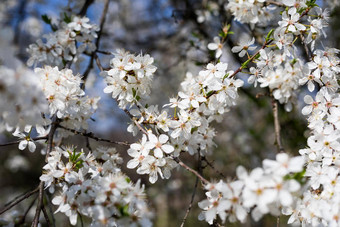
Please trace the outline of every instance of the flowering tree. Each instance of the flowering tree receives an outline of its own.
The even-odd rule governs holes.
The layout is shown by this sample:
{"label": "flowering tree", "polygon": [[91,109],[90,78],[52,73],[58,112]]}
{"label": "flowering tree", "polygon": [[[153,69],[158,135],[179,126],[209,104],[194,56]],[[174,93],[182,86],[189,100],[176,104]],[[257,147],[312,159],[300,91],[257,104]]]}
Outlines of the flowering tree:
{"label": "flowering tree", "polygon": [[[173,10],[174,21],[180,23],[188,19],[199,34],[193,33],[193,39],[188,42],[191,47],[203,52],[195,63],[200,67],[196,72],[187,72],[178,92],[168,99],[163,106],[153,105],[151,92],[157,70],[153,57],[147,53],[134,54],[124,50],[129,45],[113,45],[109,42],[101,46],[101,41],[105,34],[106,19],[110,17],[110,4],[123,8],[124,2],[112,3],[108,0],[98,1],[103,13],[92,20],[99,20],[98,25],[86,16],[90,7],[97,3],[92,0],[75,1],[69,0],[57,19],[45,13],[40,18],[50,31],[26,46],[27,57],[18,57],[16,47],[23,45],[22,36],[11,37],[12,27],[6,24],[6,17],[0,17],[0,22],[4,26],[1,43],[7,55],[0,64],[0,132],[17,139],[13,141],[0,143],[1,147],[15,145],[24,152],[39,152],[44,156],[36,156],[45,162],[40,172],[40,182],[34,189],[7,202],[0,210],[0,215],[5,215],[12,208],[36,195],[24,212],[3,218],[4,225],[23,224],[29,211],[35,205],[32,226],[46,223],[49,227],[58,223],[52,213],[61,213],[68,217],[70,225],[83,224],[83,216],[91,226],[152,226],[155,214],[146,198],[147,193],[158,181],[172,181],[174,169],[183,174],[188,171],[196,180],[190,203],[181,221],[181,226],[185,225],[191,207],[198,206],[201,211],[197,219],[217,227],[226,223],[245,223],[251,219],[256,222],[268,214],[278,219],[286,215],[288,224],[315,226],[340,226],[340,180],[339,176],[340,156],[340,98],[338,94],[339,50],[328,46],[326,38],[330,11],[324,6],[334,8],[338,2],[307,0],[278,0],[274,1],[256,0],[203,1],[199,8],[185,0],[186,10]],[[248,171],[241,165],[235,168],[235,175],[229,174],[225,177],[223,168],[218,170],[208,159],[213,159],[216,152],[216,126],[239,105],[239,93],[246,88],[259,86],[258,95],[249,94],[255,100],[263,96],[271,100],[275,137],[266,142],[277,146],[274,159],[264,159],[261,164]],[[133,137],[132,143],[98,136],[94,132],[96,121],[95,112],[101,109],[100,101],[106,97],[111,99],[102,102],[115,102],[128,118],[125,127]],[[309,131],[306,147],[294,147],[296,155],[291,155],[282,143],[279,110],[281,105],[286,113],[298,109],[302,102],[303,107],[301,112],[307,118]],[[86,91],[96,77],[104,81],[102,89],[103,97],[93,96]],[[5,15],[16,3],[4,0],[0,5],[0,14]],[[70,144],[68,138],[79,135],[86,139],[85,143]],[[213,178],[202,171],[207,166],[217,173],[218,178]],[[24,161],[18,156],[8,164],[14,168]],[[215,35],[208,29],[220,21],[219,30]],[[198,189],[204,192],[198,203],[193,202]],[[24,21],[18,17],[15,27],[20,30]],[[137,174],[141,179],[131,179],[128,169]],[[28,1],[21,1],[19,9],[24,8]],[[146,188],[143,175],[147,176],[148,183]],[[238,60],[239,64],[232,61],[231,56]],[[237,34],[241,34],[239,39],[232,38]],[[99,142],[94,146],[91,139]],[[115,146],[125,147],[118,151]],[[191,56],[189,51],[182,56]]]}

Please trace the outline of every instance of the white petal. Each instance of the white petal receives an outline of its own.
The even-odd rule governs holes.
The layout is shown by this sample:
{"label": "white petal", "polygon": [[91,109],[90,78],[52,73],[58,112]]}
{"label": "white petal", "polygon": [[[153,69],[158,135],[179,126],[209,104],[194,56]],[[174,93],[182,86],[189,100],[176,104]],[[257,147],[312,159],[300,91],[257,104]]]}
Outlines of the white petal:
{"label": "white petal", "polygon": [[163,157],[163,153],[161,149],[160,148],[156,148],[154,151],[154,156],[158,158],[162,158]]}
{"label": "white petal", "polygon": [[26,140],[24,140],[19,143],[19,147],[18,147],[20,150],[24,150],[26,148],[28,141]]}
{"label": "white petal", "polygon": [[132,160],[128,161],[127,166],[127,168],[132,169],[136,168],[138,166],[139,162],[135,159],[130,159]]}
{"label": "white petal", "polygon": [[159,137],[159,142],[163,144],[167,142],[169,138],[167,135],[163,134],[162,133]]}
{"label": "white petal", "polygon": [[311,113],[313,108],[311,105],[307,105],[309,106],[305,106],[302,110],[302,114],[304,115],[307,115]]}
{"label": "white petal", "polygon": [[28,143],[28,147],[30,152],[34,152],[36,148],[36,146],[34,142],[30,141]]}
{"label": "white petal", "polygon": [[167,145],[162,145],[161,147],[164,152],[168,154],[174,151],[174,147],[170,145],[165,144]]}

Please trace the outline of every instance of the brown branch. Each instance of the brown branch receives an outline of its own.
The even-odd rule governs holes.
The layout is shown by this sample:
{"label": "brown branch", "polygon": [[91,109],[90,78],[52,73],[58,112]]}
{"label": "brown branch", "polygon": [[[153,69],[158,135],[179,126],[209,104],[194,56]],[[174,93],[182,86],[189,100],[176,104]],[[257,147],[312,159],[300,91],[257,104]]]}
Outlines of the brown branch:
{"label": "brown branch", "polygon": [[21,34],[22,28],[21,30],[21,25],[25,18],[25,10],[27,6],[28,0],[22,0],[19,7],[18,12],[18,17],[17,21],[15,25],[14,31],[16,31],[13,42],[15,43],[13,44],[19,44],[20,38],[21,38]]}
{"label": "brown branch", "polygon": [[92,152],[91,143],[90,145],[89,137],[85,137],[86,146],[88,149],[88,150]]}
{"label": "brown branch", "polygon": [[188,216],[192,206],[194,199],[197,189],[199,179],[200,178],[196,177],[195,183],[193,191],[191,198],[190,204],[189,205],[186,211],[186,213],[184,217],[180,226],[180,227],[184,227],[184,224]]}
{"label": "brown branch", "polygon": [[40,187],[38,187],[33,190],[28,192],[23,195],[16,198],[12,201],[10,203],[6,204],[6,206],[0,210],[0,215],[2,214],[13,207],[14,206],[18,204],[22,201],[28,198],[37,192],[38,192],[39,188]]}
{"label": "brown branch", "polygon": [[108,55],[113,55],[113,53],[108,51],[98,50],[97,48],[96,52],[101,54]]}
{"label": "brown branch", "polygon": [[[190,203],[186,211],[186,213],[183,219],[180,227],[184,227],[184,224],[187,218],[192,207],[192,203],[193,204],[197,189],[198,183],[199,178],[197,176],[196,178],[194,188],[191,199]],[[202,171],[201,160],[202,160],[201,158],[200,151],[198,151],[198,171],[202,176]]]}
{"label": "brown branch", "polygon": [[[16,140],[18,141],[14,141],[6,143],[0,144],[0,148],[2,146],[7,146],[17,144],[21,142],[23,140]],[[34,141],[41,140],[45,140],[49,138],[46,136],[41,137],[32,138],[30,139]]]}
{"label": "brown branch", "polygon": [[109,5],[109,0],[105,0],[103,11],[100,19],[100,29],[98,33],[98,36],[96,42],[96,46],[97,50],[99,48],[100,40],[102,33],[103,29],[106,19],[106,15],[108,11]]}
{"label": "brown branch", "polygon": [[[254,60],[261,50],[266,48],[273,40],[271,39],[267,40],[265,40],[265,41],[261,48],[253,55],[251,55],[253,56],[246,61],[248,62],[252,62]],[[239,73],[241,72],[244,67],[245,69],[245,67],[242,63],[241,66],[235,71],[233,71],[235,72],[227,77],[232,78],[234,77]],[[210,97],[218,92],[215,91],[213,92],[206,97],[206,98],[210,98]]]}
{"label": "brown branch", "polygon": [[[96,56],[96,52],[99,47],[102,32],[106,18],[106,15],[108,11],[109,5],[109,0],[105,0],[105,2],[102,14],[100,20],[100,28],[97,34],[97,38],[95,44],[96,46],[96,50],[92,52],[88,66],[83,75],[83,81],[82,88],[84,88],[86,80],[89,74],[93,67],[93,61],[95,58],[98,58],[98,56]],[[96,59],[97,65],[99,64],[101,66],[99,62],[100,61]],[[102,66],[101,68],[99,67],[102,72],[103,70]],[[87,1],[88,3],[88,0]]]}
{"label": "brown branch", "polygon": [[173,159],[181,166],[185,168],[187,170],[195,175],[200,179],[202,183],[207,184],[211,183],[207,180],[200,174],[195,170],[191,168],[181,161],[178,157],[174,157]]}
{"label": "brown branch", "polygon": [[81,227],[84,227],[83,219],[81,214],[79,213],[81,212],[77,212],[80,219],[80,223]]}
{"label": "brown branch", "polygon": [[45,197],[47,201],[49,211],[51,215],[52,219],[51,222],[52,220],[52,226],[56,227],[55,226],[55,219],[54,214],[52,208],[52,204],[48,194],[46,192]]}
{"label": "brown branch", "polygon": [[274,120],[275,136],[275,143],[277,147],[278,152],[284,152],[284,149],[281,142],[280,127],[280,125],[278,113],[278,104],[276,100],[272,96],[272,107]]}
{"label": "brown branch", "polygon": [[[265,40],[264,44],[262,46],[252,57],[247,60],[248,62],[252,62],[260,52],[261,50],[266,48],[273,40],[271,39],[269,40]],[[232,78],[236,76],[236,74],[237,74],[242,71],[242,69],[246,66],[241,65],[233,74],[228,76],[228,77]]]}
{"label": "brown branch", "polygon": [[[39,222],[40,212],[42,209],[43,204],[44,188],[44,183],[42,180],[39,185],[39,191],[38,204],[36,208],[36,212],[31,226],[33,227],[37,227]],[[50,152],[52,151],[53,145],[53,139],[54,135],[59,123],[59,120],[54,115],[54,119],[51,125],[51,129],[48,135],[48,141],[46,154],[45,159],[45,161],[46,163]]]}
{"label": "brown branch", "polygon": [[86,0],[86,1],[83,6],[81,10],[78,14],[78,15],[83,16],[85,16],[87,11],[89,7],[94,1],[95,0]]}
{"label": "brown branch", "polygon": [[100,61],[98,56],[95,52],[94,57],[96,61],[96,63],[98,67],[100,70],[100,71],[104,71],[104,69],[100,62]]}
{"label": "brown branch", "polygon": [[96,136],[91,132],[87,132],[87,133],[82,132],[72,129],[65,127],[61,125],[58,126],[58,127],[71,132],[77,135],[79,135],[93,139],[97,141],[99,141],[111,143],[119,145],[129,146],[131,145],[127,142],[121,142],[113,141],[108,139],[104,139]]}
{"label": "brown branch", "polygon": [[25,220],[28,213],[33,206],[35,202],[38,197],[37,195],[32,201],[29,206],[26,210],[24,214],[16,224],[16,225],[20,226],[20,225],[25,223]]}
{"label": "brown branch", "polygon": [[275,5],[281,7],[285,7],[285,5],[281,3],[273,1],[267,0],[269,1],[265,1],[264,4],[266,6],[271,5]]}
{"label": "brown branch", "polygon": [[311,52],[308,47],[308,46],[305,41],[305,37],[301,34],[300,33],[300,37],[302,45],[303,45],[306,56],[306,60],[309,61],[312,59]]}
{"label": "brown branch", "polygon": [[36,208],[36,212],[31,226],[33,227],[37,227],[39,222],[40,212],[42,208],[42,204],[44,188],[44,183],[42,180],[39,185],[39,189],[38,204]]}
{"label": "brown branch", "polygon": [[211,169],[212,169],[223,178],[226,178],[226,176],[221,172],[216,169],[211,162],[207,160],[205,156],[204,155],[201,159],[206,162],[209,167],[211,167]]}
{"label": "brown branch", "polygon": [[147,135],[148,135],[148,132],[142,127],[140,123],[138,123],[136,119],[134,117],[129,111],[130,110],[124,109],[123,109],[126,114],[128,115],[138,128],[141,132]]}
{"label": "brown branch", "polygon": [[47,226],[51,227],[49,226],[51,226],[50,218],[49,220],[48,214],[44,205],[42,203],[42,207],[41,208],[43,212],[44,217],[46,221]]}

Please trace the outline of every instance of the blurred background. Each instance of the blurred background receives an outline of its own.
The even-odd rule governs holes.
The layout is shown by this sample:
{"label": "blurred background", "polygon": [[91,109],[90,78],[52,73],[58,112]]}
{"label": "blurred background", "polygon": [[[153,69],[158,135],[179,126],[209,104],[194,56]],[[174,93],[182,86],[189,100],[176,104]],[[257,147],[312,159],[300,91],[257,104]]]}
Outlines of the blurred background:
{"label": "blurred background", "polygon": [[[234,21],[232,16],[223,8],[228,0],[112,0],[109,5],[109,9],[103,31],[99,50],[114,52],[121,48],[134,53],[147,53],[154,57],[157,68],[151,96],[147,103],[162,106],[169,102],[169,98],[176,96],[186,72],[198,73],[208,62],[214,62],[214,52],[209,51],[206,47],[226,24],[230,24],[234,34],[230,35],[224,46],[221,61],[229,63],[229,70],[236,70],[246,58],[240,58],[230,51],[242,36],[254,36],[260,47],[264,34],[277,24],[279,14],[275,15],[271,24],[254,28]],[[267,90],[253,87],[247,84],[239,92],[240,97],[237,105],[224,115],[221,123],[215,124],[217,135],[215,139],[217,146],[207,158],[212,167],[208,163],[203,161],[203,174],[207,179],[218,180],[222,178],[234,179],[236,166],[243,165],[249,169],[259,166],[264,158],[274,158],[277,151],[275,144],[274,127],[271,100],[266,94]],[[15,58],[24,63],[29,59],[26,50],[29,44],[33,43],[44,34],[51,32],[51,28],[40,19],[45,13],[54,21],[58,21],[62,13],[71,11],[77,14],[82,8],[86,0],[0,0],[0,64],[14,65]],[[121,168],[135,181],[140,177],[146,186],[150,206],[155,213],[154,226],[180,226],[191,199],[195,183],[195,177],[190,173],[182,169],[174,170],[170,180],[159,180],[151,186],[147,177],[137,175],[134,170],[128,170],[125,166],[129,158],[126,153],[126,147],[115,146],[125,161]],[[0,207],[13,198],[37,186],[44,162],[44,157],[40,154],[39,147],[35,153],[18,150],[17,145],[0,147]],[[111,97],[103,92],[105,84],[99,73],[99,69],[95,66],[91,72],[86,83],[85,90],[88,96],[101,96],[98,110],[89,123],[91,132],[103,138],[119,141],[134,142],[138,140],[126,131],[129,120]],[[305,147],[308,133],[305,117],[299,113],[303,105],[301,99],[308,89],[302,88],[296,98],[295,108],[287,114],[281,105],[279,111],[283,146],[288,153],[297,156],[298,150]],[[331,7],[330,29],[323,45],[340,48],[340,7],[332,7],[331,1],[316,1],[321,7]],[[204,222],[198,220],[199,209],[196,203],[204,199],[204,193],[199,183],[193,206],[184,226],[209,226]],[[7,219],[16,218],[28,209],[35,198],[32,197],[0,216],[0,227]],[[93,23],[99,24],[104,4],[103,0],[91,1],[86,13]],[[277,222],[275,218],[266,217],[256,224],[249,218],[246,224],[226,224],[232,226],[274,226]],[[84,137],[71,136],[63,144],[76,144],[79,149],[87,147]],[[83,74],[87,67],[89,60],[89,56],[82,56],[83,60],[72,66],[74,71]],[[198,159],[184,154],[183,161],[193,168],[197,167]],[[56,214],[57,226],[70,226],[68,219],[64,215]],[[111,55],[98,54],[104,67],[108,67]],[[0,143],[16,140],[10,133],[0,135]],[[26,221],[22,226],[29,226],[34,214],[34,206],[29,211]],[[112,145],[90,140],[91,146]],[[286,220],[283,216],[279,221],[281,226],[285,226]],[[239,75],[240,79],[247,80],[247,75]]]}

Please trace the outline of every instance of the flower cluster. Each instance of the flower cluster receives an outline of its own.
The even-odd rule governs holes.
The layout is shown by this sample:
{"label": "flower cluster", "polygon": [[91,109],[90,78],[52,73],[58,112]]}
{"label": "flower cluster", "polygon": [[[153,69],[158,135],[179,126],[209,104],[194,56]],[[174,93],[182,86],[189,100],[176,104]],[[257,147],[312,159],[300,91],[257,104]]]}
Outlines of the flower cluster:
{"label": "flower cluster", "polygon": [[44,68],[36,68],[35,71],[40,77],[43,93],[44,91],[44,97],[48,100],[49,106],[49,114],[52,115],[56,114],[57,117],[63,120],[62,124],[67,127],[78,129],[81,128],[87,129],[87,124],[86,120],[89,119],[96,109],[99,98],[90,98],[85,96],[85,92],[81,89],[81,77],[73,74],[72,70],[66,69],[59,71],[57,67],[44,66]]}
{"label": "flower cluster", "polygon": [[[289,159],[286,154],[278,154],[275,161],[265,160],[262,168],[256,168],[248,175],[242,166],[237,169],[237,175],[240,180],[228,183],[223,182],[206,184],[207,200],[200,202],[199,206],[204,210],[199,217],[212,224],[217,215],[224,222],[228,216],[230,221],[245,221],[246,213],[251,211],[253,219],[258,220],[265,214],[270,213],[275,216],[282,214],[291,215],[287,224],[299,224],[311,226],[338,226],[340,214],[339,200],[340,196],[338,188],[340,159],[339,153],[340,147],[339,119],[340,113],[340,97],[337,93],[339,86],[337,80],[337,76],[340,71],[338,54],[339,50],[328,48],[324,50],[315,49],[317,39],[324,33],[323,29],[327,23],[327,11],[323,11],[318,7],[311,6],[307,7],[306,1],[283,0],[283,4],[289,7],[283,12],[279,26],[273,33],[272,41],[276,44],[277,50],[261,49],[256,59],[256,67],[250,68],[251,76],[248,82],[259,82],[262,87],[269,87],[274,97],[282,103],[289,103],[294,91],[301,85],[307,84],[309,91],[314,91],[317,83],[321,88],[316,95],[315,99],[308,95],[303,98],[307,105],[302,110],[303,115],[310,115],[308,119],[311,135],[308,139],[308,147],[299,151],[301,156]],[[310,61],[305,64],[299,57],[298,49],[293,45],[298,35],[305,45],[309,44],[312,51]],[[307,16],[308,25],[301,23],[301,16]],[[308,167],[304,168],[305,159]],[[300,188],[302,182],[304,187]],[[288,105],[288,109],[292,108]]]}
{"label": "flower cluster", "polygon": [[[291,103],[297,89],[302,85],[308,82],[308,87],[310,91],[314,90],[313,80],[321,85],[320,78],[322,70],[323,79],[331,85],[334,81],[334,74],[340,70],[337,66],[339,59],[335,56],[336,52],[334,49],[323,51],[319,50],[314,52],[312,62],[306,64],[299,58],[299,54],[293,40],[300,36],[305,45],[310,44],[313,51],[315,45],[315,41],[324,33],[323,29],[327,23],[327,12],[322,10],[318,7],[308,8],[304,1],[283,1],[284,4],[288,6],[282,15],[282,20],[278,22],[279,26],[273,33],[273,37],[270,42],[275,42],[275,49],[266,48],[260,50],[259,54],[256,61],[256,67],[250,68],[251,77],[249,78],[248,83],[259,82],[261,87],[269,87],[275,99],[286,105],[286,110],[290,111],[292,107]],[[304,15],[308,16],[306,26],[302,24],[301,20]],[[316,15],[310,16],[303,13],[309,12]],[[265,42],[269,42],[268,38]]]}
{"label": "flower cluster", "polygon": [[229,11],[235,16],[235,20],[236,20],[243,23],[249,23],[253,26],[256,24],[265,24],[271,20],[274,14],[275,7],[271,6],[266,6],[265,4],[265,0],[256,0],[258,1],[250,0],[241,0],[243,1],[235,0],[229,0],[227,4],[225,5],[225,9]]}
{"label": "flower cluster", "polygon": [[305,68],[305,76],[298,81],[302,85],[307,83],[308,90],[312,92],[315,88],[315,83],[317,83],[320,87],[323,86],[327,87],[332,93],[336,91],[339,87],[337,80],[337,75],[340,71],[340,59],[337,55],[339,52],[339,50],[333,48],[329,48],[325,50],[318,49],[314,52],[313,56],[312,61],[308,62]]}
{"label": "flower cluster", "polygon": [[52,201],[53,204],[59,206],[56,212],[61,212],[68,216],[72,225],[76,225],[77,221],[78,213],[92,219],[91,226],[151,226],[150,218],[151,214],[145,200],[144,188],[139,181],[134,185],[129,178],[121,172],[119,165],[122,161],[114,148],[108,148],[100,147],[92,154],[90,153],[86,155],[82,152],[77,152],[72,148],[67,148],[55,147],[48,157],[48,163],[42,168],[46,171],[39,179],[45,182],[45,187],[50,189],[53,193],[55,187],[59,188],[57,195]]}
{"label": "flower cluster", "polygon": [[261,70],[261,76],[257,80],[260,84],[261,87],[269,87],[270,91],[272,91],[274,98],[283,103],[289,103],[285,106],[287,111],[291,110],[291,105],[290,100],[294,94],[293,92],[299,87],[299,81],[304,76],[302,72],[303,67],[302,62],[297,60],[291,62],[287,62],[288,58],[286,55],[278,50],[277,51],[269,50],[260,50],[260,57],[258,60],[256,70]]}
{"label": "flower cluster", "polygon": [[305,175],[309,180],[309,188],[304,193],[302,199],[298,200],[294,208],[284,211],[290,216],[289,223],[301,223],[316,226],[322,224],[332,226],[338,226],[340,213],[339,206],[339,202],[340,193],[338,188],[340,187],[339,169],[340,163],[340,142],[339,120],[340,112],[340,97],[333,89],[329,89],[324,85],[316,95],[315,99],[308,95],[304,99],[308,105],[303,108],[302,112],[306,115],[310,115],[308,119],[308,126],[312,131],[307,141],[308,147],[299,151],[302,156],[306,157],[308,163]]}
{"label": "flower cluster", "polygon": [[82,53],[86,52],[90,53],[96,49],[96,47],[93,41],[97,36],[96,32],[100,29],[96,25],[88,23],[90,18],[74,16],[69,17],[65,14],[64,20],[57,26],[53,24],[50,19],[46,17],[45,21],[50,24],[54,32],[44,35],[46,42],[44,42],[40,39],[35,43],[30,45],[27,50],[30,55],[27,64],[31,66],[35,63],[39,63],[54,66],[63,67],[68,62],[77,61],[78,56]]}
{"label": "flower cluster", "polygon": [[127,163],[127,167],[131,169],[138,167],[137,172],[139,174],[149,174],[149,181],[154,184],[158,178],[158,174],[163,178],[169,179],[171,175],[171,170],[177,166],[177,163],[172,159],[166,156],[174,152],[174,147],[167,142],[169,142],[169,138],[166,134],[162,134],[158,137],[151,133],[149,133],[147,137],[144,133],[141,143],[135,143],[131,144],[130,148],[127,152],[133,158]]}
{"label": "flower cluster", "polygon": [[204,211],[200,214],[199,218],[206,221],[210,224],[219,216],[224,223],[227,217],[230,222],[240,221],[245,223],[247,214],[250,210],[255,221],[257,221],[265,214],[270,213],[276,216],[280,215],[280,208],[286,209],[291,207],[296,199],[297,193],[301,186],[297,179],[303,170],[304,158],[300,156],[291,158],[285,153],[281,153],[276,156],[276,160],[264,160],[262,169],[259,167],[254,169],[248,174],[244,167],[240,166],[237,169],[237,174],[238,180],[231,182],[227,182],[221,181],[217,183],[210,183],[205,186],[207,199],[202,201],[197,205]]}
{"label": "flower cluster", "polygon": [[[228,71],[228,64],[219,61],[215,64],[211,63],[195,75],[188,72],[177,95],[160,110],[154,105],[142,104],[150,94],[153,76],[157,68],[153,65],[154,59],[149,55],[134,55],[119,49],[110,63],[110,69],[101,73],[107,85],[103,91],[117,100],[119,107],[125,110],[132,120],[127,130],[136,136],[139,131],[143,132],[141,140],[130,145],[127,153],[131,158],[127,163],[127,168],[136,170],[138,174],[147,174],[152,185],[160,178],[170,179],[172,170],[178,166],[178,158],[183,152],[204,157],[211,152],[215,133],[212,123],[221,121],[223,114],[236,104],[239,88],[243,86],[243,81],[236,78],[236,74],[247,67],[249,63],[256,63],[250,70],[249,83],[269,88],[271,95],[290,111],[293,97],[300,86],[307,84],[309,92],[321,87],[314,98],[308,95],[303,98],[307,105],[302,110],[303,115],[309,115],[308,121],[311,134],[308,139],[308,147],[299,151],[300,156],[291,158],[285,153],[276,154],[276,160],[264,160],[262,166],[254,169],[249,173],[241,166],[237,168],[237,180],[212,182],[203,179],[206,199],[197,204],[203,210],[198,218],[212,224],[219,217],[223,222],[245,222],[249,212],[256,222],[266,214],[277,216],[281,214],[290,215],[288,224],[296,223],[311,226],[340,226],[340,220],[340,109],[340,100],[338,79],[340,58],[336,56],[340,51],[336,49],[318,49],[318,39],[325,34],[324,30],[327,25],[328,11],[315,6],[315,1],[297,0],[266,1],[262,0],[230,0],[224,6],[225,10],[229,10],[239,22],[264,25],[271,20],[276,5],[284,9],[276,28],[269,32],[261,49],[251,57],[249,52],[255,51],[255,38],[241,39],[237,46],[232,47],[231,51],[241,57],[247,56],[248,60],[236,71]],[[96,110],[99,98],[88,98],[82,88],[82,78],[68,69],[59,70],[78,60],[81,53],[91,54],[97,48],[93,41],[97,36],[98,27],[90,23],[88,18],[64,15],[63,19],[57,26],[46,16],[42,17],[51,27],[53,32],[45,36],[46,42],[39,40],[27,48],[30,55],[27,65],[44,64],[44,68],[36,68],[34,73],[24,67],[16,71],[0,65],[0,131],[16,129],[13,135],[20,138],[19,150],[27,148],[32,152],[37,148],[33,140],[45,139],[51,123],[50,118],[56,119],[56,127],[61,126],[73,129],[87,129],[87,121]],[[151,226],[151,214],[145,200],[144,187],[139,180],[134,184],[120,169],[122,160],[114,148],[100,147],[88,153],[77,152],[75,148],[57,145],[49,153],[40,179],[49,191],[57,194],[51,202],[58,207],[57,212],[65,213],[72,225],[76,225],[78,214],[91,218],[91,226]],[[206,21],[212,16],[222,12],[223,2],[216,3],[208,0],[205,6],[210,7],[209,11],[197,11],[199,24]],[[226,24],[220,39],[214,36],[214,42],[208,44],[207,49],[216,51],[215,57],[220,59],[229,28]],[[301,54],[295,44],[297,40],[301,41],[306,53],[306,62],[300,59]],[[68,7],[82,5],[84,1],[69,1]],[[33,127],[42,138],[30,138]],[[53,146],[54,134],[49,134],[48,138]]]}
{"label": "flower cluster", "polygon": [[[170,177],[170,170],[176,166],[173,160],[167,156],[178,157],[182,151],[193,155],[199,152],[203,156],[209,153],[210,148],[214,146],[213,138],[215,135],[215,131],[209,124],[215,120],[220,120],[222,114],[228,111],[228,108],[236,104],[236,100],[238,96],[237,89],[243,85],[243,81],[238,79],[233,79],[233,71],[227,72],[228,64],[222,62],[215,65],[211,63],[195,77],[189,72],[185,80],[181,85],[183,90],[178,93],[178,98],[171,98],[170,103],[165,105],[174,109],[174,114],[172,117],[166,109],[160,113],[157,106],[150,106],[146,108],[140,106],[138,110],[133,109],[131,113],[136,120],[127,129],[135,135],[139,130],[136,124],[150,125],[159,135],[159,139],[153,134],[149,133],[148,137],[144,135],[140,143],[131,145],[129,153],[134,159],[128,163],[128,168],[134,168],[138,167],[137,172],[140,174],[150,174],[149,180],[153,183],[158,179],[157,172],[163,179],[163,173],[166,178]],[[157,146],[150,147],[150,143],[157,144],[160,149],[150,150]],[[163,149],[164,143],[169,143],[169,145]]]}
{"label": "flower cluster", "polygon": [[28,125],[45,125],[45,120],[40,113],[44,112],[48,112],[48,104],[44,97],[39,79],[33,71],[23,66],[16,71],[5,66],[0,66],[0,97],[1,95],[0,104],[0,132],[6,129],[6,130],[11,131],[16,128],[23,130]]}
{"label": "flower cluster", "polygon": [[115,56],[110,62],[111,69],[107,71],[102,72],[101,75],[105,77],[105,80],[108,86],[104,90],[105,93],[112,93],[112,98],[118,99],[119,107],[124,108],[128,105],[138,102],[142,98],[147,97],[150,93],[151,84],[153,77],[153,75],[157,68],[153,64],[154,59],[147,54],[143,56],[142,54],[135,56],[127,52],[118,49],[118,52]]}

